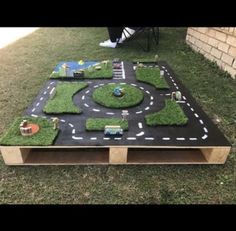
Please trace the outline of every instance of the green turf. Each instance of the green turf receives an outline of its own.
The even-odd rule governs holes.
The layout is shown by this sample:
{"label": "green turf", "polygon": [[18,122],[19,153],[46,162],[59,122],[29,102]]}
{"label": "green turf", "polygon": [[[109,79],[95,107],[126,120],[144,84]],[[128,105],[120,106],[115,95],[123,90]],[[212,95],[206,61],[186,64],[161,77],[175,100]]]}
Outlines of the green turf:
{"label": "green turf", "polygon": [[[108,38],[107,28],[42,28],[31,35],[16,42],[0,50],[0,135],[4,134],[17,116],[20,116],[33,101],[57,63],[63,60],[102,60],[118,58],[122,60],[153,59],[156,53],[163,60],[167,62],[211,119],[216,115],[222,120],[217,125],[233,145],[236,145],[236,109],[236,81],[232,79],[215,65],[208,61],[202,56],[192,51],[185,43],[186,28],[160,28],[160,40],[157,48],[151,47],[150,52],[143,52],[135,40],[123,43],[118,49],[112,49],[99,47],[98,43]],[[236,152],[232,151],[224,165],[149,165],[115,166],[111,165],[105,166],[44,166],[10,167],[5,165],[0,154],[0,204],[7,204],[236,204],[235,176],[236,168],[235,162]]]}
{"label": "green turf", "polygon": [[88,84],[86,83],[59,83],[56,87],[55,91],[56,91],[54,96],[53,98],[48,100],[47,103],[44,108],[43,111],[48,114],[56,114],[69,113],[78,114],[82,112],[81,109],[74,105],[73,100],[73,95],[77,93],[88,86]]}
{"label": "green turf", "polygon": [[106,67],[104,64],[102,64],[100,65],[102,69],[100,70],[95,70],[95,67],[91,67],[91,69],[85,69],[85,76],[84,78],[92,79],[101,78],[105,78],[107,79],[112,78],[113,74],[112,63],[110,60]]}
{"label": "green turf", "polygon": [[106,125],[122,126],[120,127],[124,130],[128,130],[128,120],[124,120],[117,118],[90,118],[86,120],[86,130],[91,131],[103,131]]}
{"label": "green turf", "polygon": [[[2,138],[1,137],[0,144],[2,145],[21,146],[45,146],[53,144],[53,142],[58,133],[58,129],[56,130],[53,129],[53,124],[47,120],[42,118],[24,117],[19,117],[15,119],[15,120]],[[35,135],[27,137],[22,136],[19,129],[20,125],[20,124],[24,119],[28,120],[29,123],[34,123],[39,125],[40,129]]]}
{"label": "green turf", "polygon": [[162,78],[160,78],[160,69],[158,68],[153,68],[137,67],[135,71],[136,75],[136,78],[138,81],[147,83],[153,86],[157,89],[168,89],[169,87],[164,77]]}
{"label": "green turf", "polygon": [[188,120],[188,119],[185,115],[180,105],[173,100],[173,101],[170,99],[166,100],[165,101],[165,106],[161,111],[154,113],[149,114],[145,116],[145,120],[147,125],[151,126],[164,125],[183,125],[187,124]]}
{"label": "green turf", "polygon": [[[130,107],[135,106],[141,103],[144,97],[142,91],[137,88],[132,86],[128,84],[123,85],[115,84],[108,84],[104,86],[97,88],[93,93],[92,97],[95,102],[106,107],[111,108],[126,108]],[[113,92],[114,88],[118,87],[119,86],[124,89],[125,94],[121,97],[117,97],[113,95]]]}

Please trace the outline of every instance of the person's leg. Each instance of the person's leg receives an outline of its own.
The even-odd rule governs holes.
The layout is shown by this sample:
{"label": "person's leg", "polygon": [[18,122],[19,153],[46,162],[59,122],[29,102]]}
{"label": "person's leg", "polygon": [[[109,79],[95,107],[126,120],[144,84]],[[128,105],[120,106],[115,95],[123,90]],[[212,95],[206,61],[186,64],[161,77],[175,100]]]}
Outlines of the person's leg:
{"label": "person's leg", "polygon": [[123,30],[123,27],[108,27],[108,31],[111,42],[117,42],[117,40],[121,38]]}
{"label": "person's leg", "polygon": [[108,27],[107,30],[108,28],[109,39],[99,44],[100,46],[104,47],[108,47],[115,48],[117,45],[117,43],[120,43],[121,35],[122,37],[123,27]]}

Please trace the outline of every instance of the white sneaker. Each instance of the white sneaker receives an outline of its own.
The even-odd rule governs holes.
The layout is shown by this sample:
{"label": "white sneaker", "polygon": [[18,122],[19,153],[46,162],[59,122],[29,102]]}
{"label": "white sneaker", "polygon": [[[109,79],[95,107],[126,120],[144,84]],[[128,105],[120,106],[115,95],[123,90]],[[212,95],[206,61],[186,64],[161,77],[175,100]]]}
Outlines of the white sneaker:
{"label": "white sneaker", "polygon": [[122,38],[122,42],[127,38],[131,37],[131,35],[135,33],[135,30],[131,29],[127,27],[126,26],[124,30],[123,31],[122,36],[121,40]]}
{"label": "white sneaker", "polygon": [[111,42],[110,38],[109,40],[107,40],[103,42],[102,41],[99,45],[103,47],[105,47],[116,48],[117,44],[117,42]]}

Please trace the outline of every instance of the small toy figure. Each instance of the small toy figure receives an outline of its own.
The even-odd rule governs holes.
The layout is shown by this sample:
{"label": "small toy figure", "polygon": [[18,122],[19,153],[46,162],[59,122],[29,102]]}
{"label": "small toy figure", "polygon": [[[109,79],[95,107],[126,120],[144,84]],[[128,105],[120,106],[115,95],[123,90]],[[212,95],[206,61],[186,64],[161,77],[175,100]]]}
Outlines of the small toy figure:
{"label": "small toy figure", "polygon": [[127,116],[129,115],[128,110],[122,110],[122,115],[121,113],[122,117],[122,121],[126,120]]}
{"label": "small toy figure", "polygon": [[116,69],[121,69],[122,67],[121,63],[113,63],[113,68]]}
{"label": "small toy figure", "polygon": [[155,59],[156,65],[159,59],[159,57],[156,53],[155,58]]}
{"label": "small toy figure", "polygon": [[28,121],[27,120],[23,120],[20,124],[20,129],[21,135],[25,137],[34,135],[35,134],[39,131],[39,126],[36,124],[32,124],[28,123]]}
{"label": "small toy figure", "polygon": [[163,78],[164,76],[164,70],[160,70],[160,78]]}
{"label": "small toy figure", "polygon": [[69,67],[65,62],[62,66],[64,72],[64,76],[69,76]]}
{"label": "small toy figure", "polygon": [[138,63],[138,65],[136,65],[140,68],[143,68],[144,66],[144,64],[142,63]]}
{"label": "small toy figure", "polygon": [[125,93],[123,88],[122,90],[122,88],[118,86],[119,87],[116,87],[113,91],[113,95],[117,97],[122,97]]}
{"label": "small toy figure", "polygon": [[95,70],[101,70],[101,66],[97,66],[96,65]]}
{"label": "small toy figure", "polygon": [[181,101],[182,97],[182,95],[180,91],[175,91],[177,92],[172,92],[171,96],[171,100]]}
{"label": "small toy figure", "polygon": [[105,60],[101,62],[103,64],[106,69],[107,69],[108,66],[109,60]]}
{"label": "small toy figure", "polygon": [[122,136],[123,134],[123,128],[122,130],[121,126],[118,126],[106,125],[104,131],[104,135],[107,136]]}
{"label": "small toy figure", "polygon": [[77,63],[80,65],[84,65],[84,61],[82,60],[81,60]]}
{"label": "small toy figure", "polygon": [[52,118],[53,126],[53,128],[54,130],[59,129],[59,120],[60,122],[59,118],[56,117]]}

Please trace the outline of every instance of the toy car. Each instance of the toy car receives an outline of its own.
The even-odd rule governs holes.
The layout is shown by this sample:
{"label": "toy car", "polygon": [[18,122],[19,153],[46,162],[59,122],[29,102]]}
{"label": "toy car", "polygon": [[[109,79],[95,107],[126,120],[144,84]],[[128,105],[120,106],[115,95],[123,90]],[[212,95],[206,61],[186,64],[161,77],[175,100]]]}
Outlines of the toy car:
{"label": "toy car", "polygon": [[116,69],[121,69],[122,67],[120,63],[113,63],[113,68]]}
{"label": "toy car", "polygon": [[107,125],[106,127],[105,125],[104,134],[106,136],[122,136],[123,134],[123,129],[119,126],[113,126]]}

